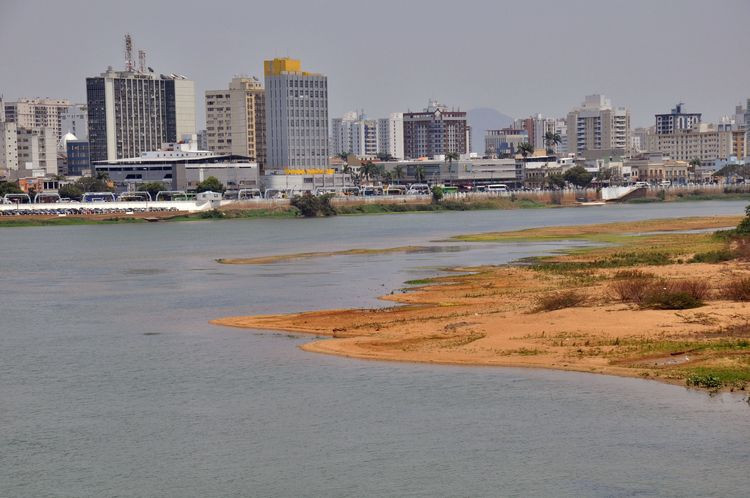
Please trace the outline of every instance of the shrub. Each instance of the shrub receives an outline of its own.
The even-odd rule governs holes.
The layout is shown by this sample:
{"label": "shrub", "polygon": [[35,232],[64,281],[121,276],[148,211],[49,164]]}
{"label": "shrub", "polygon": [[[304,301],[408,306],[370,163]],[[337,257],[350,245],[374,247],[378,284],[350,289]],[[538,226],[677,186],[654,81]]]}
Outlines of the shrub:
{"label": "shrub", "polygon": [[710,287],[706,282],[699,280],[682,280],[676,281],[654,280],[648,273],[638,276],[616,280],[612,283],[611,288],[617,298],[621,301],[634,303],[643,307],[659,309],[687,309],[701,306],[710,292]]}
{"label": "shrub", "polygon": [[666,192],[665,190],[661,190],[657,193],[657,197],[660,201],[664,201],[666,197]]}
{"label": "shrub", "polygon": [[543,311],[550,311],[573,307],[580,305],[585,301],[585,296],[582,294],[575,291],[563,291],[541,297],[538,301],[534,311],[538,312]]}
{"label": "shrub", "polygon": [[632,302],[637,304],[641,304],[649,291],[652,283],[649,277],[637,277],[635,278],[629,278],[615,281],[611,286],[611,288],[615,295],[620,301],[627,302]]}
{"label": "shrub", "polygon": [[718,377],[711,375],[699,375],[695,374],[690,376],[686,379],[686,383],[690,386],[703,387],[710,389],[718,389],[722,387],[723,383]]}
{"label": "shrub", "polygon": [[328,216],[336,215],[337,213],[335,209],[331,204],[331,200],[334,194],[327,194],[320,196],[315,196],[308,192],[307,192],[301,196],[296,196],[292,198],[291,205],[299,210],[300,214],[305,217]]}
{"label": "shrub", "polygon": [[648,292],[642,303],[642,307],[665,310],[678,310],[695,308],[701,306],[703,303],[686,292],[673,292],[666,290],[661,291]]}
{"label": "shrub", "polygon": [[723,284],[720,290],[720,294],[723,298],[735,301],[750,301],[750,277],[743,277],[734,279]]}
{"label": "shrub", "polygon": [[615,273],[612,278],[617,280],[624,279],[648,279],[655,278],[654,274],[646,272],[639,270],[620,270]]}
{"label": "shrub", "polygon": [[434,203],[438,203],[442,200],[444,195],[444,191],[442,187],[438,186],[433,186],[431,190],[432,196],[432,202]]}
{"label": "shrub", "polygon": [[717,263],[734,259],[733,253],[728,249],[720,249],[722,250],[711,251],[695,254],[688,262],[695,263]]}
{"label": "shrub", "polygon": [[220,219],[225,217],[224,213],[221,211],[214,209],[213,210],[205,211],[200,212],[199,217],[202,219]]}

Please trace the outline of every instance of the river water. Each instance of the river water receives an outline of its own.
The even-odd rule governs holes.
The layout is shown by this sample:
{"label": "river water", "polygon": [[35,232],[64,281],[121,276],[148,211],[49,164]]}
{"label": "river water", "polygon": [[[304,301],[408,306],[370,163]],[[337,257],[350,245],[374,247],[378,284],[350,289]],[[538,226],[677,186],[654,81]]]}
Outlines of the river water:
{"label": "river water", "polygon": [[[449,235],[540,226],[718,214],[742,214],[745,203],[727,201],[533,210],[413,214],[302,220],[256,220],[1,229],[0,237],[0,496],[634,496],[746,496],[750,477],[750,407],[740,396],[707,394],[645,380],[529,369],[438,366],[363,361],[303,352],[296,347],[310,338],[285,334],[210,326],[209,319],[230,315],[385,305],[375,297],[400,288],[405,280],[435,275],[441,267],[504,262],[557,249],[566,244],[472,244],[441,241]],[[430,252],[341,256],[258,266],[228,266],[215,263],[216,258],[426,244]]]}

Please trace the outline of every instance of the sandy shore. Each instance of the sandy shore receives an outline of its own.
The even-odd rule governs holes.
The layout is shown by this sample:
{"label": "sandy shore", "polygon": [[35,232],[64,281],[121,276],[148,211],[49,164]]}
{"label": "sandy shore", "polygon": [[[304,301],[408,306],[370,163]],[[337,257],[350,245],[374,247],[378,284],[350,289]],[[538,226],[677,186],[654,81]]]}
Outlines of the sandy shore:
{"label": "sandy shore", "polygon": [[[472,274],[444,277],[405,293],[383,296],[395,305],[386,309],[330,310],[292,314],[220,318],[211,322],[217,325],[304,333],[329,337],[302,345],[306,351],[377,360],[547,368],[652,378],[684,384],[687,377],[711,369],[740,371],[740,380],[731,385],[741,389],[744,372],[750,377],[750,345],[742,339],[750,337],[750,315],[747,303],[719,299],[718,290],[726,280],[750,275],[749,263],[735,260],[712,264],[683,262],[691,253],[719,243],[709,234],[674,234],[635,237],[626,246],[649,251],[669,247],[676,250],[674,264],[638,265],[639,270],[668,281],[688,278],[711,282],[711,296],[702,307],[684,310],[644,309],[615,299],[611,282],[622,268],[597,268],[595,263],[617,249],[605,248],[553,258],[552,261],[585,263],[574,271],[545,271],[535,267],[506,266],[458,269]],[[584,301],[572,307],[543,312],[539,307],[540,298],[573,289]],[[615,232],[565,227],[534,235],[549,239],[556,230],[569,236]],[[702,223],[694,219],[684,223],[693,229],[727,226],[727,219],[706,218]],[[629,228],[619,223],[617,234],[640,232],[644,227],[637,222]],[[659,230],[658,223],[649,223],[649,229]],[[669,229],[677,230],[673,219]]]}

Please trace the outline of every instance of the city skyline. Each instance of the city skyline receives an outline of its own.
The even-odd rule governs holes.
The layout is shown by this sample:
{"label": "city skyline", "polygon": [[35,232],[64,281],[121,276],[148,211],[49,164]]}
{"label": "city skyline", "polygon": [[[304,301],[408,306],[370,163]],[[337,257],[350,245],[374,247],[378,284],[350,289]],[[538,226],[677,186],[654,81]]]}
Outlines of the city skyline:
{"label": "city skyline", "polygon": [[[654,114],[667,112],[678,102],[686,102],[688,110],[703,113],[704,121],[716,121],[744,100],[750,67],[728,62],[741,60],[749,42],[724,42],[726,33],[739,33],[750,9],[748,2],[725,0],[711,6],[695,1],[649,3],[643,1],[611,2],[607,9],[596,9],[601,3],[582,0],[563,4],[538,0],[530,7],[473,2],[451,5],[430,3],[429,13],[413,4],[396,9],[389,1],[357,8],[336,0],[321,5],[294,5],[297,21],[284,15],[290,6],[211,4],[212,12],[233,10],[215,29],[197,14],[204,5],[193,1],[177,10],[167,5],[149,5],[148,17],[138,12],[145,3],[131,2],[128,6],[72,0],[64,5],[10,1],[0,7],[0,43],[12,45],[32,21],[41,32],[55,33],[55,41],[30,39],[6,58],[5,66],[14,69],[0,76],[0,91],[7,101],[25,97],[63,98],[85,103],[85,77],[103,72],[110,65],[119,70],[124,66],[122,34],[131,32],[137,48],[147,51],[148,62],[156,71],[183,73],[196,82],[196,105],[199,129],[206,125],[201,97],[206,89],[221,88],[236,74],[263,76],[263,60],[288,55],[330,77],[329,115],[334,118],[354,109],[364,109],[369,117],[384,117],[393,112],[419,111],[428,97],[464,111],[486,106],[517,118],[537,113],[561,118],[587,94],[602,93],[631,111],[633,127],[653,125]],[[72,23],[85,7],[87,18],[86,30],[55,28]],[[447,18],[456,26],[451,32],[461,33],[458,42],[434,26],[444,25]],[[723,24],[706,26],[703,19],[716,17],[717,8]],[[576,16],[584,8],[587,16]]]}

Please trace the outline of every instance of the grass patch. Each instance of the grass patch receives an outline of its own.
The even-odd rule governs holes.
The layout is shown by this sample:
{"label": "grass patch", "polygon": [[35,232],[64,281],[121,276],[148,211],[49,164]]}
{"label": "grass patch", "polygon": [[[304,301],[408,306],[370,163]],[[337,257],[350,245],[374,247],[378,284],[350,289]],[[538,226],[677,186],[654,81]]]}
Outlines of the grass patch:
{"label": "grass patch", "polygon": [[701,387],[709,389],[719,389],[722,387],[729,386],[741,389],[744,389],[750,380],[750,366],[743,366],[739,365],[736,367],[721,367],[715,366],[695,367],[686,371],[686,383],[690,386]]}
{"label": "grass patch", "polygon": [[688,262],[691,263],[709,263],[714,264],[734,259],[734,255],[730,249],[727,248],[695,254]]}
{"label": "grass patch", "polygon": [[404,282],[407,285],[424,285],[434,283],[433,279],[426,278],[428,279],[420,279],[408,280]]}

